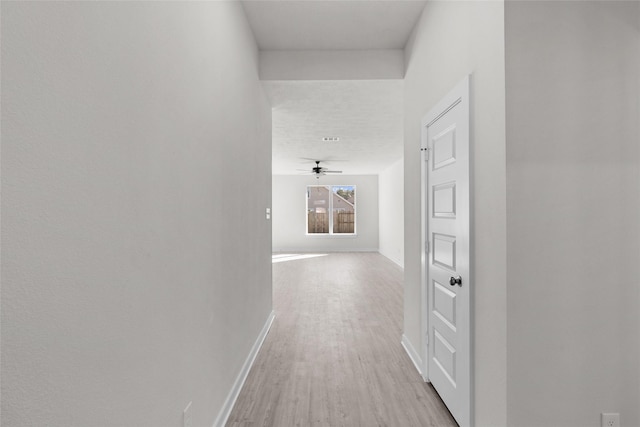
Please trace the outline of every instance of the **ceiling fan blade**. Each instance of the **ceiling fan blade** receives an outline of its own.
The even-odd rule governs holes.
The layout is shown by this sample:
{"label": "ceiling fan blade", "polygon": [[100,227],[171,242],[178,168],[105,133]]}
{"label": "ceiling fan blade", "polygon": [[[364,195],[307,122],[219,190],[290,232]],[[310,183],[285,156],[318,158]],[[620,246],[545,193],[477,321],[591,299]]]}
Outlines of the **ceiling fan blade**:
{"label": "ceiling fan blade", "polygon": [[342,171],[338,171],[325,170],[321,172],[325,173],[342,173]]}

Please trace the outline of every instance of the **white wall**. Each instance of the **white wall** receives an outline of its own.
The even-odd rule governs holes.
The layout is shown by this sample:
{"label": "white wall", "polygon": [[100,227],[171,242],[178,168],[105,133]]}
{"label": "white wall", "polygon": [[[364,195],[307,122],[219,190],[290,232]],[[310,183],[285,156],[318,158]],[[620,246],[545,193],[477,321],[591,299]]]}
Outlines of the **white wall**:
{"label": "white wall", "polygon": [[[378,251],[378,177],[374,175],[359,176],[347,175],[323,176],[319,180],[312,176],[273,175],[273,251]],[[310,236],[306,235],[306,186],[319,185],[356,185],[356,236],[334,236],[322,235]]]}
{"label": "white wall", "polygon": [[480,426],[506,426],[506,233],[504,51],[504,2],[428,2],[413,36],[406,49],[407,71],[405,81],[405,255],[404,334],[416,350],[422,348],[420,328],[420,263],[421,257],[420,228],[420,119],[466,75],[472,74],[471,101],[472,186],[476,195],[472,211],[472,227],[475,231],[473,249],[475,255],[473,291],[474,305],[472,316],[475,355],[474,400],[476,424]]}
{"label": "white wall", "polygon": [[403,51],[399,49],[387,49],[383,50],[283,50],[279,51],[269,50],[260,50],[260,80],[363,80],[402,79],[404,74]]}
{"label": "white wall", "polygon": [[513,426],[600,426],[600,412],[620,412],[622,426],[640,426],[640,140],[639,125],[640,31],[638,2],[531,2],[507,2],[506,13],[508,240],[508,425]]}
{"label": "white wall", "polygon": [[2,422],[8,426],[182,426],[182,410],[193,400],[193,426],[212,426],[271,310],[270,223],[264,219],[264,208],[270,205],[270,110],[257,77],[257,48],[238,2],[2,2]]}
{"label": "white wall", "polygon": [[378,177],[379,195],[379,252],[400,266],[404,268],[404,164],[402,158],[380,173]]}

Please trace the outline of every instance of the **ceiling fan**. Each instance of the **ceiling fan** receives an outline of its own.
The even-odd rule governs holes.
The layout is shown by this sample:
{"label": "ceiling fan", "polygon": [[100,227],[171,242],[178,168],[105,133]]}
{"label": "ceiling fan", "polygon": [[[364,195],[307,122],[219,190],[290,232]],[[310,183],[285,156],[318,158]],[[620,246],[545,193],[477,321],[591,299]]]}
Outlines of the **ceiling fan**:
{"label": "ceiling fan", "polygon": [[338,173],[342,173],[342,171],[338,171],[330,170],[328,168],[320,166],[320,161],[315,160],[316,166],[312,168],[310,174],[314,175],[318,178],[325,175],[325,174]]}

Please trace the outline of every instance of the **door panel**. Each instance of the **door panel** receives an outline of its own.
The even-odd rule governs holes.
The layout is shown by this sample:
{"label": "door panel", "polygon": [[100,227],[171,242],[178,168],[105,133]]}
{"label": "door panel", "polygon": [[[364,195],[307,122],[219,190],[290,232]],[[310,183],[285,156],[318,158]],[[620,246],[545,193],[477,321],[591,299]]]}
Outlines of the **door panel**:
{"label": "door panel", "polygon": [[452,344],[437,331],[439,330],[434,330],[434,351],[433,360],[438,366],[440,370],[446,377],[454,388],[456,385],[456,351],[453,344]]}
{"label": "door panel", "polygon": [[455,273],[456,267],[456,238],[455,236],[433,233],[432,241],[433,251],[433,264]]}
{"label": "door panel", "polygon": [[[426,206],[425,230],[430,250],[426,259],[427,322],[428,326],[427,365],[428,378],[460,425],[466,426],[471,424],[470,317],[470,289],[472,285],[470,263],[469,122],[469,80],[465,79],[424,118],[422,131],[423,149],[427,152],[425,180]],[[461,277],[461,284],[453,279]]]}
{"label": "door panel", "polygon": [[455,218],[456,214],[455,207],[455,182],[452,182],[444,184],[432,186],[433,212],[433,217],[438,218]]}
{"label": "door panel", "polygon": [[442,284],[436,281],[433,281],[434,291],[434,304],[433,313],[437,316],[451,328],[449,329],[456,330],[456,307],[457,303],[456,298],[457,297],[456,293],[448,289]]}
{"label": "door panel", "polygon": [[445,129],[440,133],[432,138],[433,166],[434,170],[448,165],[455,162],[455,148],[456,143],[455,132],[455,124]]}

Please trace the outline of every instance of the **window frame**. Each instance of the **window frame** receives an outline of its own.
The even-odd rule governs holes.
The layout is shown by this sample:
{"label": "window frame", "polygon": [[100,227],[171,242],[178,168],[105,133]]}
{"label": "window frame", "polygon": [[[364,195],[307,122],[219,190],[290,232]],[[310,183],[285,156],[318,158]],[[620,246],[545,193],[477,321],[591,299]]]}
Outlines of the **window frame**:
{"label": "window frame", "polygon": [[[315,237],[345,238],[356,237],[357,235],[357,206],[356,208],[358,194],[356,185],[340,184],[313,184],[311,185],[307,185],[305,191],[305,235]],[[350,187],[354,189],[353,213],[354,223],[353,227],[354,229],[353,233],[335,233],[333,230],[334,225],[333,216],[334,211],[332,194],[334,193],[334,187],[342,188],[343,187]],[[327,208],[328,214],[328,233],[309,233],[309,211],[310,189],[316,188],[319,187],[329,188],[329,207]]]}

